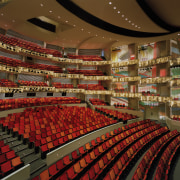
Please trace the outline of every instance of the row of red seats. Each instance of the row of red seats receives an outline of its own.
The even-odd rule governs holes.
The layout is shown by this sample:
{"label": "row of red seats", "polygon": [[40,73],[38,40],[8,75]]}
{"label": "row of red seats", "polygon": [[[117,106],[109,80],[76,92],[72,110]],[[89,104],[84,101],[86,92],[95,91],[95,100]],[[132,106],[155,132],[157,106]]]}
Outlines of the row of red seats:
{"label": "row of red seats", "polygon": [[104,76],[104,73],[102,71],[98,70],[83,70],[69,69],[70,68],[67,69],[69,74],[83,74],[85,76]]}
{"label": "row of red seats", "polygon": [[22,62],[21,60],[17,60],[15,59],[2,56],[0,56],[0,64],[1,64],[14,67],[22,67],[36,69],[44,70],[53,71],[56,73],[61,73],[63,72],[61,67],[53,65],[37,64],[39,63],[34,64],[32,63]]}
{"label": "row of red seats", "polygon": [[100,56],[94,55],[88,56],[90,55],[68,55],[68,58],[73,59],[81,59],[85,61],[102,61],[103,60]]}
{"label": "row of red seats", "polygon": [[93,90],[105,90],[105,89],[102,85],[96,84],[79,84],[76,86],[80,89]]}
{"label": "row of red seats", "polygon": [[[61,145],[75,138],[95,130],[103,127],[109,125],[116,123],[118,121],[106,117],[88,108],[82,107],[70,107],[60,106],[56,107],[50,106],[45,107],[40,107],[33,109],[29,108],[24,111],[24,113],[16,113],[9,116],[5,118],[1,118],[0,123],[9,128],[7,129],[12,129],[14,133],[16,132],[35,144],[36,148],[37,147],[41,146],[42,154],[43,158],[47,152],[51,150],[57,146]],[[59,140],[55,142],[55,140]]]}
{"label": "row of red seats", "polygon": [[88,100],[92,103],[90,104],[97,105],[107,105],[104,100],[103,100],[96,98],[91,98]]}
{"label": "row of red seats", "polygon": [[22,86],[48,86],[45,82],[35,81],[30,81],[18,80],[19,85]]}
{"label": "row of red seats", "polygon": [[160,96],[160,94],[152,93],[149,91],[142,91],[142,95],[145,96]]}
{"label": "row of red seats", "polygon": [[0,143],[0,178],[2,178],[16,170],[24,165],[25,164],[21,161],[20,157],[15,154],[14,150],[11,150],[9,146],[10,145],[5,145],[3,140],[1,140]]}
{"label": "row of red seats", "polygon": [[[69,155],[66,156],[62,159],[61,159],[56,163],[51,166],[46,170],[40,174],[40,179],[43,179],[45,176],[50,178],[50,177],[59,175],[63,173],[62,177],[61,175],[61,179],[63,178],[67,179],[65,169],[70,168],[68,171],[70,172],[68,173],[73,173],[73,167],[74,165],[76,170],[79,166],[79,164],[84,165],[82,164],[87,165],[91,163],[93,162],[91,161],[97,161],[99,156],[106,151],[108,151],[114,143],[117,144],[124,139],[129,136],[130,132],[131,134],[132,132],[127,130],[123,132],[122,129],[118,128],[118,130],[111,131],[110,133],[106,133],[106,138],[105,135],[102,135],[101,138],[96,138],[96,141],[94,140],[91,141],[91,146],[88,142],[85,146],[85,150],[83,146],[78,149],[79,153],[79,155],[78,155],[76,150],[71,153],[72,158],[71,161]],[[129,128],[132,127],[138,127],[139,130],[146,127],[146,128],[151,124],[147,123],[150,121],[142,121],[137,123],[137,122],[132,124]],[[117,147],[114,148],[114,152],[118,153],[118,150],[120,153],[121,146],[120,148],[120,143],[117,149]],[[39,179],[39,175],[33,179],[33,180],[38,179]],[[136,133],[136,130],[132,131]],[[72,176],[68,178],[72,179]],[[128,125],[126,128],[128,129]],[[113,153],[113,148],[112,151]]]}
{"label": "row of red seats", "polygon": [[150,170],[152,166],[152,164],[161,152],[162,148],[165,147],[166,144],[172,140],[172,138],[180,134],[176,131],[178,130],[173,130],[175,131],[172,131],[162,137],[154,143],[144,156],[137,168],[133,176],[132,180],[143,179],[147,179]]}
{"label": "row of red seats", "polygon": [[114,103],[114,107],[120,109],[127,109],[132,110],[134,109],[127,106],[124,105],[126,104],[118,103]]}
{"label": "row of red seats", "polygon": [[6,36],[1,34],[0,37],[0,41],[1,41],[6,44],[8,44],[14,46],[18,46],[25,49],[32,51],[38,52],[39,53],[48,54],[52,54],[54,56],[58,57],[62,57],[61,51],[60,53],[58,50],[43,48],[39,45],[35,43],[30,42],[28,41],[13,37]]}
{"label": "row of red seats", "polygon": [[154,179],[155,180],[169,179],[169,172],[172,166],[172,162],[175,157],[180,146],[180,136],[177,136],[168,146],[163,153],[159,161],[158,166],[156,170],[155,176]]}
{"label": "row of red seats", "polygon": [[[137,142],[124,152],[122,156],[115,162],[117,163],[113,163],[111,167],[109,167],[109,170],[106,175],[104,179],[105,180],[114,180],[125,179],[126,175],[126,168],[128,171],[128,167],[131,166],[131,162],[133,162],[136,157],[138,157],[144,147],[151,142],[156,138],[160,136],[168,131],[167,128],[163,127],[161,128],[151,132],[137,141]],[[140,180],[139,178],[138,180]]]}
{"label": "row of red seats", "polygon": [[173,115],[172,114],[171,119],[178,121],[180,121],[180,115]]}
{"label": "row of red seats", "polygon": [[58,88],[74,88],[73,84],[61,84],[61,82],[53,82],[52,85],[53,87]]}
{"label": "row of red seats", "polygon": [[81,100],[75,97],[45,97],[41,98],[27,98],[9,99],[0,99],[0,109],[1,111],[4,110],[19,108],[25,107],[38,106],[45,105],[62,104],[77,104],[81,103]]}
{"label": "row of red seats", "polygon": [[18,87],[18,85],[12,81],[7,79],[0,79],[0,87]]}
{"label": "row of red seats", "polygon": [[136,115],[129,114],[127,113],[123,113],[119,111],[110,109],[102,108],[103,107],[99,108],[96,107],[96,109],[95,107],[96,111],[103,113],[103,114],[109,116],[107,117],[111,117],[120,121],[129,121],[127,120],[138,118]]}

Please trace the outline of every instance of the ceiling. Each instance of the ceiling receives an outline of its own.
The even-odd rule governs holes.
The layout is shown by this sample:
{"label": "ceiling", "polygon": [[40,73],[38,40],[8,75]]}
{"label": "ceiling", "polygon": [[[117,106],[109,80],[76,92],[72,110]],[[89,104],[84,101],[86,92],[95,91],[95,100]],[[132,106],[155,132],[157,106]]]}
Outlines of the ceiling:
{"label": "ceiling", "polygon": [[[0,8],[0,27],[7,30],[10,29],[27,36],[53,44],[66,47],[85,49],[101,49],[119,46],[126,44],[137,43],[141,44],[173,38],[177,38],[180,31],[180,12],[178,8],[180,7],[180,0],[174,0],[169,1],[159,0],[105,0],[30,0],[32,1],[24,0],[13,0]],[[27,21],[28,19],[40,17],[43,16],[56,24],[56,33],[43,29]]]}

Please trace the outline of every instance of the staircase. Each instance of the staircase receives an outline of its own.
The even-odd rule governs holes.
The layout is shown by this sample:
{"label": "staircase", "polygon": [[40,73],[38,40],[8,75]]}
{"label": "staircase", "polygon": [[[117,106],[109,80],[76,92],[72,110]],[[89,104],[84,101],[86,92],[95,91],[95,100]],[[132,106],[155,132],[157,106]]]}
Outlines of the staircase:
{"label": "staircase", "polygon": [[7,130],[3,131],[1,127],[0,129],[0,140],[3,140],[6,145],[9,145],[10,148],[15,151],[15,152],[21,159],[24,163],[24,165],[29,164],[30,164],[30,175],[31,179],[40,174],[43,170],[47,169],[46,161],[45,159],[41,159],[41,153],[37,153],[35,154],[34,148],[31,149],[29,148],[27,143],[25,144],[24,145],[23,140],[18,140],[17,134],[14,138],[12,133],[8,133],[8,131]]}

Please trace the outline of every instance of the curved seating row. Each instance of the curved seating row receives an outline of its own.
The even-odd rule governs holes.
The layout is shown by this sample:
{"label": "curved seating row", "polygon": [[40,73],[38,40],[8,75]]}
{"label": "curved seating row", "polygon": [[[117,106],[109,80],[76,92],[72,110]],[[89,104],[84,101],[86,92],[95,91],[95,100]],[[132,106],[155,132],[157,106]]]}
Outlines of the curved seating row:
{"label": "curved seating row", "polygon": [[79,84],[76,86],[80,89],[93,90],[105,90],[105,89],[102,85],[96,84]]}
{"label": "curved seating row", "polygon": [[0,111],[6,110],[19,108],[26,107],[36,106],[45,105],[62,104],[77,104],[81,103],[81,100],[75,97],[44,97],[42,98],[27,98],[9,99],[0,99]]}
{"label": "curved seating row", "polygon": [[102,100],[97,98],[90,98],[89,101],[90,101],[92,105],[108,105],[105,103],[106,102]]}
{"label": "curved seating row", "polygon": [[0,87],[18,87],[18,85],[12,81],[10,80],[4,79],[0,79]]}
{"label": "curved seating row", "polygon": [[168,143],[169,142],[175,137],[180,134],[176,131],[178,130],[173,130],[175,131],[172,131],[162,137],[154,143],[144,156],[140,163],[139,164],[132,178],[132,180],[142,179],[146,180],[148,176],[153,163],[158,155],[162,152],[162,150]]}
{"label": "curved seating row", "polygon": [[128,120],[138,118],[136,115],[129,114],[127,113],[123,113],[121,112],[116,110],[108,109],[102,107],[100,108],[96,107],[95,109],[97,109],[95,110],[109,117],[116,119],[120,121],[127,122]]}
{"label": "curved seating row", "polygon": [[33,51],[40,53],[46,54],[50,54],[56,57],[62,57],[61,51],[60,53],[59,51],[52,49],[42,48],[41,46],[35,43],[33,43],[29,41],[23,40],[18,38],[7,36],[1,34],[0,37],[0,41],[7,44],[14,46],[17,46],[28,50]]}
{"label": "curved seating row", "polygon": [[[55,164],[51,166],[46,170],[40,174],[41,175],[35,178],[38,179],[43,179],[44,176],[51,178],[55,178],[59,176],[60,176],[59,179],[75,179],[73,178],[79,179],[83,176],[92,176],[92,172],[90,171],[97,171],[97,179],[100,173],[100,169],[104,168],[105,170],[105,165],[107,166],[108,162],[108,158],[109,158],[109,162],[114,157],[120,153],[121,153],[123,149],[130,145],[135,139],[131,139],[131,131],[126,130],[128,131],[120,132],[118,135],[114,133],[115,134],[111,137],[107,138],[106,140],[102,140],[102,143],[98,144],[98,139],[95,144],[95,148],[92,144],[94,144],[92,140],[91,146],[87,145],[85,151],[83,147],[79,148],[79,156],[76,151],[74,154],[76,159],[77,157],[77,160],[73,159],[70,159],[69,156],[66,156]],[[145,133],[147,133],[156,129],[160,127],[155,125],[154,127],[151,123],[151,125],[152,126],[148,127],[150,124],[148,123],[143,124],[138,126],[138,131],[134,131],[135,136],[133,137],[138,138],[140,138]],[[96,179],[95,177],[92,177],[88,179]],[[142,129],[146,128],[146,132]],[[72,156],[73,158],[73,153]]]}
{"label": "curved seating row", "polygon": [[48,86],[45,82],[35,81],[30,81],[18,80],[18,84],[21,86],[42,86],[47,87]]}
{"label": "curved seating row", "polygon": [[172,164],[174,158],[175,158],[180,146],[180,136],[177,136],[168,146],[163,153],[159,161],[156,171],[154,178],[154,180],[160,180],[164,179],[167,180],[169,179],[168,175],[169,177],[169,172],[173,164],[173,162]]}
{"label": "curved seating row", "polygon": [[90,55],[68,55],[68,58],[73,59],[82,59],[84,61],[102,61],[103,60],[100,56],[94,55],[88,56]]}
{"label": "curved seating row", "polygon": [[74,88],[73,84],[61,84],[61,82],[53,82],[52,85],[53,87],[58,88]]}
{"label": "curved seating row", "polygon": [[56,73],[60,73],[64,72],[62,70],[62,68],[58,67],[60,66],[50,65],[40,64],[36,63],[36,64],[25,62],[23,62],[23,61],[11,58],[2,56],[0,56],[0,64],[13,67],[22,67],[36,69],[51,71],[55,72]]}

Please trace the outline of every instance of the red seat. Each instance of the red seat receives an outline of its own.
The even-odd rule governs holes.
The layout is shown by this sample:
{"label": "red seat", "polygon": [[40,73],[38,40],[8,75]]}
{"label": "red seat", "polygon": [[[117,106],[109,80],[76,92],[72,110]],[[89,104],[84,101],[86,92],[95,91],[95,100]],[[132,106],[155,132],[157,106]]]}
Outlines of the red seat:
{"label": "red seat", "polygon": [[49,171],[49,173],[52,177],[53,176],[58,173],[58,171],[56,167],[56,164],[51,165],[48,169]]}

